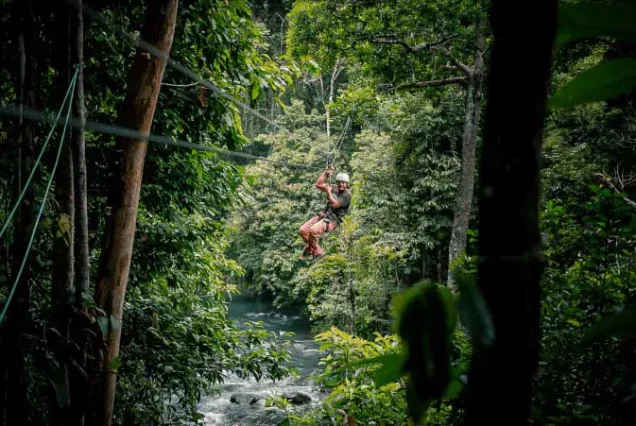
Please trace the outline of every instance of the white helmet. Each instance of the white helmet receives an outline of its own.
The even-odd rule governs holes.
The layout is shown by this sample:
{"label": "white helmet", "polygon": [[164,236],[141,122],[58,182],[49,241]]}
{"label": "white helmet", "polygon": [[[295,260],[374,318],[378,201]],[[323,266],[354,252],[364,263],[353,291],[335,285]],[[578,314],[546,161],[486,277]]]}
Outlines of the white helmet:
{"label": "white helmet", "polygon": [[349,177],[347,173],[341,173],[343,172],[339,173],[338,173],[336,177],[336,181],[343,181],[349,183]]}

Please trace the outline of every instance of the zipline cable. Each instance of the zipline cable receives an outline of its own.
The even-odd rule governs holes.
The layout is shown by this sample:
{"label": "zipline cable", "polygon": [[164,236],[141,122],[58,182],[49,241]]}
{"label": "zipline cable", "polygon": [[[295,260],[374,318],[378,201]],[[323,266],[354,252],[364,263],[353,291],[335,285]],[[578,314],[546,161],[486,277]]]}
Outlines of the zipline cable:
{"label": "zipline cable", "polygon": [[[19,270],[12,288],[8,296],[2,311],[0,314],[0,325],[1,325],[6,315],[9,306],[13,298],[25,266],[28,255],[32,247],[34,239],[48,196],[61,156],[62,149],[64,142],[71,114],[72,106],[72,102],[69,102],[66,118],[57,153],[57,156],[41,203],[26,250]],[[74,78],[71,84],[72,92],[74,92],[76,83],[76,79]],[[77,69],[76,71],[75,78],[77,75]]]}
{"label": "zipline cable", "polygon": [[0,231],[0,239],[10,224],[12,218],[16,212],[27,190],[40,163],[42,157],[51,139],[68,98],[75,83],[78,75],[79,67],[75,72],[75,73],[70,83],[62,103],[48,135],[35,162],[32,167],[31,172],[12,210],[8,216],[5,223]]}
{"label": "zipline cable", "polygon": [[[114,31],[120,34],[133,43],[141,47],[156,57],[165,61],[170,66],[185,75],[193,79],[198,83],[206,87],[216,94],[239,106],[277,128],[291,135],[294,135],[290,130],[252,108],[242,101],[220,89],[208,80],[201,77],[193,71],[175,60],[168,55],[142,39],[131,34],[119,26],[110,23],[106,20],[97,12],[84,4],[82,8],[85,14],[107,26]],[[315,147],[320,152],[327,154],[327,152],[319,148]],[[67,3],[77,6],[71,0],[67,0]],[[310,144],[303,141],[309,146],[315,148]]]}
{"label": "zipline cable", "polygon": [[[213,152],[230,157],[235,157],[253,160],[260,160],[285,167],[312,170],[323,170],[320,167],[275,160],[265,157],[223,149],[213,146],[209,146],[176,139],[170,137],[150,134],[145,135],[133,130],[119,126],[86,120],[86,128],[99,133],[149,141],[167,146],[174,146],[191,149],[197,151],[204,151]],[[24,108],[23,115],[34,121],[51,121],[54,119],[40,111],[28,108]],[[17,116],[20,110],[14,105],[0,105],[0,114],[11,116]],[[79,127],[80,124],[78,119],[74,118],[71,121],[71,127]]]}

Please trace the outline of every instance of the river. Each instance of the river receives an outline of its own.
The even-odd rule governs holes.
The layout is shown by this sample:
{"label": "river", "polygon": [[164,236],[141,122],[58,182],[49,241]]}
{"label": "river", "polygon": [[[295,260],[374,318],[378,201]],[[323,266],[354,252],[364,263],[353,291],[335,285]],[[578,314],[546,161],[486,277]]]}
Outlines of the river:
{"label": "river", "polygon": [[292,313],[283,313],[275,311],[269,302],[238,295],[233,297],[229,305],[229,318],[240,324],[245,321],[262,321],[265,329],[278,333],[282,331],[295,333],[292,337],[293,345],[291,360],[288,365],[298,370],[298,376],[275,382],[264,380],[259,383],[252,379],[244,380],[232,375],[219,387],[220,394],[203,398],[198,408],[205,416],[205,424],[209,426],[276,426],[281,420],[281,415],[275,408],[264,408],[258,405],[239,404],[229,401],[234,394],[268,397],[274,394],[301,392],[310,396],[313,402],[298,407],[304,408],[317,405],[325,396],[311,380],[310,375],[319,369],[319,360],[323,355],[318,351],[319,345],[313,341],[314,336],[309,326]]}

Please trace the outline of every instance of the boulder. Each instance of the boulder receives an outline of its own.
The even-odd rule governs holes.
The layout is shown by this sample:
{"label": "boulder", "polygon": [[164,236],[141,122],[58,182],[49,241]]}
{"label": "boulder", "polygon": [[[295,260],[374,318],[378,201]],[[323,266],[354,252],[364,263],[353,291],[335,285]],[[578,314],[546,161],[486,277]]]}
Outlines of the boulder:
{"label": "boulder", "polygon": [[278,425],[285,424],[287,419],[287,417],[285,413],[277,409],[273,408],[267,408],[266,411],[266,421],[271,424]]}
{"label": "boulder", "polygon": [[231,395],[230,400],[231,403],[243,405],[251,405],[255,403],[261,399],[263,399],[260,395],[236,393]]}
{"label": "boulder", "polygon": [[310,403],[312,398],[308,395],[302,392],[287,392],[289,393],[284,393],[283,392],[282,397],[288,400],[292,403],[297,405]]}
{"label": "boulder", "polygon": [[260,398],[256,400],[251,402],[250,404],[250,408],[255,409],[264,409],[266,405],[266,400],[267,399],[263,398],[258,397]]}

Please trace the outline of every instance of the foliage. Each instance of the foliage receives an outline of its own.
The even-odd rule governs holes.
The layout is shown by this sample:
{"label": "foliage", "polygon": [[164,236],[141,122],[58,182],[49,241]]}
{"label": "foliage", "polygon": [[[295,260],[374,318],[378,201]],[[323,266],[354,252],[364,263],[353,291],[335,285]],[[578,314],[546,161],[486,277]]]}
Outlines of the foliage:
{"label": "foliage", "polygon": [[[622,3],[614,4],[574,3],[560,6],[559,30],[556,41],[561,45],[590,38],[609,38],[613,40],[631,42],[636,42],[636,33],[632,24],[633,17],[636,13],[636,8],[631,4]],[[636,85],[636,60],[629,58],[606,59],[590,69],[586,70],[559,90],[551,99],[551,106],[556,107],[570,107],[584,103],[604,100],[632,92]]]}
{"label": "foliage", "polygon": [[[351,335],[337,328],[333,327],[316,336],[316,340],[322,343],[321,349],[326,351],[327,356],[323,358],[324,370],[318,378],[319,382],[330,389],[330,394],[321,407],[300,418],[292,417],[291,425],[342,424],[343,414],[354,420],[355,424],[374,425],[386,424],[399,425],[408,425],[405,384],[401,381],[377,383],[385,373],[384,369],[369,361],[379,358],[386,359],[394,359],[400,352],[399,338],[394,334],[382,335],[376,332],[372,340],[365,340]],[[437,425],[446,425],[452,410],[448,404],[442,404],[430,410],[426,418],[426,424]]]}
{"label": "foliage", "polygon": [[[226,295],[236,291],[228,282],[244,270],[225,255],[227,243],[223,222],[236,199],[243,169],[212,153],[150,145],[146,159],[130,278],[124,311],[121,351],[117,364],[119,372],[115,420],[117,424],[196,424],[203,418],[196,408],[200,397],[215,390],[228,373],[264,380],[281,378],[289,372],[281,366],[289,357],[284,343],[255,323],[245,330],[228,319]],[[246,1],[231,2],[204,0],[181,4],[171,57],[237,98],[248,101],[266,92],[280,94],[290,81],[290,67],[266,54],[267,47]],[[85,38],[85,87],[89,120],[115,124],[125,92],[126,78],[136,47],[114,30],[118,27],[134,34],[141,26],[145,8],[131,1],[99,5],[99,12],[104,21],[86,19]],[[161,90],[151,132],[179,139],[238,150],[245,142],[239,106],[196,85],[184,87],[164,85]],[[120,158],[113,148],[114,136],[88,131],[86,136],[89,197],[89,220],[92,278],[96,276],[104,223],[104,199],[112,172]],[[50,205],[31,258],[35,259],[31,334],[38,337],[50,313],[50,236],[58,232],[55,206]],[[47,415],[51,371],[46,361],[57,362],[44,344],[29,345],[28,369],[29,403],[34,405],[34,424],[43,423]],[[37,35],[42,39],[38,60],[42,95],[38,98],[47,111],[57,103],[57,90],[51,86],[50,56],[58,44],[50,25]],[[186,86],[192,80],[167,66],[163,82]],[[34,182],[38,195],[50,168],[47,164]],[[2,91],[2,103],[15,102],[14,93]],[[11,197],[7,191],[2,193],[3,216]],[[45,19],[50,11],[39,7],[34,10]],[[14,72],[8,72],[6,81],[17,81]]]}
{"label": "foliage", "polygon": [[[621,197],[605,188],[590,187],[588,200],[574,212],[570,206],[557,202],[547,201],[543,218],[547,239],[546,254],[548,262],[547,276],[544,281],[544,299],[542,311],[544,326],[544,336],[542,340],[544,364],[539,379],[540,392],[537,403],[541,406],[546,419],[559,423],[573,419],[595,421],[603,419],[617,425],[630,404],[620,403],[631,394],[630,386],[636,381],[635,371],[627,354],[634,349],[633,342],[613,339],[593,343],[588,338],[598,320],[614,312],[627,302],[634,273],[631,266],[634,236],[633,208],[625,203]],[[567,373],[569,381],[560,380]],[[561,395],[557,403],[553,395]]]}
{"label": "foliage", "polygon": [[[152,133],[268,157],[254,162],[226,159],[216,154],[150,145],[146,160],[118,366],[117,424],[200,424],[199,398],[214,391],[228,373],[264,380],[285,377],[286,342],[265,331],[260,323],[236,324],[227,318],[227,295],[240,291],[271,295],[278,307],[292,306],[310,318],[326,353],[317,381],[331,393],[324,404],[304,417],[288,414],[289,424],[342,424],[343,412],[359,424],[407,424],[408,417],[423,417],[428,424],[454,424],[461,416],[462,386],[473,341],[488,344],[494,337],[489,316],[473,284],[479,260],[472,255],[479,236],[471,230],[469,252],[454,265],[460,288],[459,298],[437,285],[446,275],[446,253],[454,206],[464,106],[462,86],[447,86],[412,92],[393,90],[397,85],[458,75],[449,54],[432,46],[409,54],[408,46],[445,40],[453,58],[469,64],[474,53],[475,21],[485,18],[480,1],[309,1],[253,2],[254,14],[246,1],[199,0],[182,3],[171,57],[289,130],[276,129],[202,86],[162,86]],[[630,424],[635,409],[634,270],[636,183],[634,76],[634,6],[625,2],[566,2],[560,5],[559,43],[551,86],[553,107],[547,117],[542,156],[541,220],[546,268],[542,283],[542,356],[534,400],[534,424]],[[116,123],[135,46],[112,31],[115,25],[134,33],[141,25],[144,8],[133,2],[90,2],[108,23],[86,20],[85,85],[89,119],[102,123]],[[51,239],[57,232],[68,232],[70,221],[57,215],[52,204],[46,210],[31,257],[32,296],[25,359],[31,423],[44,425],[55,401],[51,383],[61,379],[58,361],[40,336],[50,314]],[[335,167],[352,175],[353,210],[338,230],[320,240],[328,255],[316,266],[300,260],[299,226],[325,205],[325,197],[312,186],[342,131],[342,143],[336,153]],[[113,136],[87,132],[91,261],[95,268],[100,253],[107,183],[118,157]],[[57,36],[48,23],[55,14],[50,7],[38,11],[38,102],[43,110],[56,110],[59,98],[51,65]],[[0,33],[7,42],[0,46],[0,103],[15,103],[19,59],[11,3],[0,1]],[[17,174],[16,124],[4,119],[0,124],[0,186],[0,224],[11,207]],[[0,300],[4,300],[12,266],[21,254],[12,253],[10,234],[0,249]],[[334,103],[326,104],[327,84],[337,62],[345,67],[334,83]],[[192,80],[168,66],[164,79],[167,84],[188,85]],[[34,179],[37,202],[50,171],[50,159]],[[326,136],[326,111],[330,112],[331,136]],[[46,132],[38,123],[35,135]]]}
{"label": "foliage", "polygon": [[[277,341],[275,334],[266,332],[259,323],[252,323],[246,331],[227,319],[226,296],[237,291],[225,282],[227,275],[243,273],[235,263],[224,258],[225,242],[222,233],[209,230],[203,234],[195,235],[190,245],[179,247],[184,253],[173,251],[178,247],[161,244],[142,244],[142,248],[163,258],[162,249],[168,249],[176,263],[165,263],[169,272],[155,273],[153,278],[143,279],[144,287],[133,286],[129,294],[123,333],[125,344],[122,349],[120,373],[123,379],[118,397],[119,417],[122,424],[154,424],[161,422],[172,424],[203,418],[196,410],[201,396],[214,392],[216,384],[222,383],[228,372],[243,377],[252,376],[256,379],[280,379],[289,373],[281,364],[290,358],[285,346]],[[180,244],[187,242],[187,232],[196,232],[196,222],[190,217],[187,228],[169,230],[167,235],[178,236]],[[149,241],[155,241],[164,235],[146,234]],[[157,261],[154,266],[162,267],[162,262]]]}
{"label": "foliage", "polygon": [[[304,307],[318,329],[333,325],[369,337],[373,330],[389,330],[389,297],[410,283],[411,277],[422,273],[440,277],[443,271],[432,262],[447,244],[452,218],[453,194],[458,163],[450,147],[460,131],[447,128],[449,124],[441,115],[449,115],[458,122],[461,118],[460,106],[451,100],[435,105],[427,103],[425,108],[418,108],[423,102],[422,96],[403,95],[379,100],[375,129],[363,130],[351,139],[347,135],[336,157],[335,168],[350,171],[353,197],[351,215],[334,234],[325,236],[321,243],[329,254],[317,266],[309,268],[298,259],[302,245],[297,233],[300,226],[324,206],[324,196],[311,187],[319,172],[274,168],[277,162],[322,166],[325,153],[331,147],[320,127],[323,121],[314,113],[307,114],[297,100],[279,120],[295,132],[292,136],[280,133],[259,136],[257,142],[268,148],[271,165],[264,161],[247,168],[248,179],[241,191],[245,200],[234,212],[230,225],[234,233],[230,256],[247,270],[241,285],[258,293],[273,295],[278,306],[297,305]],[[421,268],[423,254],[427,271]]]}
{"label": "foliage", "polygon": [[471,43],[474,39],[474,22],[480,14],[480,2],[467,2],[463,0],[452,0],[441,2],[402,1],[359,2],[337,1],[296,1],[289,15],[290,27],[287,36],[288,51],[303,63],[312,62],[322,70],[331,69],[337,57],[345,57],[361,64],[361,72],[367,78],[371,77],[382,83],[391,84],[445,77],[450,73],[435,65],[445,63],[447,58],[434,49],[426,49],[420,54],[408,55],[400,43],[387,44],[378,40],[398,40],[412,46],[422,43],[434,43],[442,40],[451,41],[453,53],[461,60],[472,53]]}

